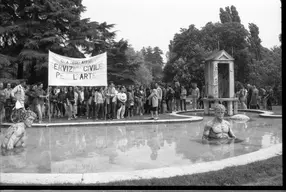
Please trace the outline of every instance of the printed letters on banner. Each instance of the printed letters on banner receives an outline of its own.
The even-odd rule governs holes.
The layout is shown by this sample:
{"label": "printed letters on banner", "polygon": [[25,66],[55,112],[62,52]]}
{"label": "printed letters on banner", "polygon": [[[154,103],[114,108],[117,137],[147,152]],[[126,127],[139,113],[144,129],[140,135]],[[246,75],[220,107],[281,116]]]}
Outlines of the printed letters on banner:
{"label": "printed letters on banner", "polygon": [[48,68],[49,74],[49,85],[54,86],[107,86],[107,56],[106,52],[102,54],[93,57],[87,58],[72,58],[59,55],[49,51],[49,64]]}

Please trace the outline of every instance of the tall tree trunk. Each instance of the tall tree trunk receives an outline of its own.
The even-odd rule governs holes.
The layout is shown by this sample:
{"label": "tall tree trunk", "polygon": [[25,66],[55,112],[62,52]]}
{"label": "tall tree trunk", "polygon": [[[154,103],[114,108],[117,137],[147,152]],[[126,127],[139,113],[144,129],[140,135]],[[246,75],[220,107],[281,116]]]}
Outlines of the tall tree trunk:
{"label": "tall tree trunk", "polygon": [[28,79],[28,83],[30,84],[34,84],[38,79],[35,69],[36,63],[35,59],[34,61],[33,59],[32,64],[30,70],[30,75]]}
{"label": "tall tree trunk", "polygon": [[17,79],[23,79],[23,71],[24,73],[23,67],[23,63],[18,63],[17,77]]}

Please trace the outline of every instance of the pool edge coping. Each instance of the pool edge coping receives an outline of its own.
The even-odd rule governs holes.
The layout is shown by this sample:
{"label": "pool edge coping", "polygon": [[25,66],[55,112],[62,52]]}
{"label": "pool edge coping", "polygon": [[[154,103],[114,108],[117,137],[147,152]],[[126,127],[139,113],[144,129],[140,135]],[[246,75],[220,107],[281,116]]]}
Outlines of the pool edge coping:
{"label": "pool edge coping", "polygon": [[[90,122],[76,122],[56,123],[46,123],[41,124],[35,123],[32,127],[52,127],[71,126],[75,126],[79,125],[83,126],[96,125],[116,125],[137,124],[141,124],[162,123],[173,123],[190,122],[194,122],[203,120],[203,117],[186,115],[181,114],[181,113],[190,112],[201,112],[204,110],[202,109],[199,109],[195,110],[179,111],[170,113],[170,115],[175,116],[185,117],[185,119],[169,119],[149,120],[136,120],[116,121],[110,121]],[[282,115],[274,115],[274,112],[261,110],[251,109],[240,109],[237,111],[247,112],[260,113],[262,113],[258,115],[261,117],[270,118],[282,118]],[[0,125],[5,126],[9,126],[13,124],[11,123],[3,123]]]}
{"label": "pool edge coping", "polygon": [[223,169],[227,167],[235,166],[244,165],[258,161],[265,160],[282,154],[282,143],[279,143],[266,148],[261,149],[257,151],[245,154],[216,161],[205,162],[188,165],[172,167],[167,167],[154,169],[142,170],[138,170],[127,172],[112,172],[90,173],[58,174],[60,173],[0,173],[0,183],[2,186],[9,185],[83,185],[81,186],[88,185],[131,180],[150,179],[154,178],[158,179],[185,175],[189,175],[213,171],[217,171]]}
{"label": "pool edge coping", "polygon": [[[141,120],[135,120],[115,121],[109,121],[89,122],[75,122],[55,123],[41,123],[43,124],[36,123],[32,125],[32,128],[41,127],[52,127],[71,126],[75,126],[79,125],[83,126],[96,125],[117,125],[136,124],[143,124],[162,123],[173,123],[190,122],[194,122],[203,120],[203,117],[186,115],[178,114],[178,112],[173,112],[169,114],[175,116],[186,117],[183,119],[165,119],[151,120],[147,119]],[[2,126],[10,126],[13,124],[11,123],[2,123]],[[185,112],[199,111],[197,110],[189,110]]]}

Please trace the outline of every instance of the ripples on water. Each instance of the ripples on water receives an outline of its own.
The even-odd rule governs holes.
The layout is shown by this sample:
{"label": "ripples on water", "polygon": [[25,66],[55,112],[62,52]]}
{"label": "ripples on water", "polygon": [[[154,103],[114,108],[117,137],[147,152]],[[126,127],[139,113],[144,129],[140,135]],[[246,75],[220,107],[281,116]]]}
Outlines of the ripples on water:
{"label": "ripples on water", "polygon": [[[267,119],[259,118],[257,114],[248,114],[252,120],[246,123],[239,123],[230,121],[233,127],[234,132],[238,138],[244,139],[244,142],[235,144],[215,145],[207,145],[200,142],[205,123],[214,117],[205,117],[203,121],[190,123],[134,125],[117,126],[71,127],[41,128],[31,128],[27,129],[27,139],[25,148],[15,150],[9,153],[1,153],[0,159],[1,167],[1,172],[52,173],[75,173],[96,172],[127,171],[186,165],[201,162],[218,160],[251,152],[282,142],[282,119]],[[2,142],[3,135],[0,138]],[[3,127],[1,135],[4,131]]]}

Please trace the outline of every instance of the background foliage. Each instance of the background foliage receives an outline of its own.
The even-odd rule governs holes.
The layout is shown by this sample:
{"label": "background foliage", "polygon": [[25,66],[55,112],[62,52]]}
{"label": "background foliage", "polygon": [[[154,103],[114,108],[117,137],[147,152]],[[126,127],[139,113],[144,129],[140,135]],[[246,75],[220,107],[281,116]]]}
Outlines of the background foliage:
{"label": "background foliage", "polygon": [[[281,77],[282,60],[281,59],[282,55],[281,48],[276,46],[270,49],[266,48],[261,45],[261,40],[259,36],[259,27],[253,23],[249,23],[248,30],[241,24],[241,20],[235,6],[220,8],[220,22],[215,23],[209,22],[203,27],[201,29],[197,29],[194,25],[191,25],[187,28],[180,29],[179,33],[175,34],[169,45],[169,51],[167,55],[167,62],[163,70],[164,74],[163,79],[166,82],[171,83],[175,80],[179,80],[183,85],[188,86],[190,85],[191,81],[196,81],[200,89],[204,83],[204,76],[203,72],[204,64],[204,59],[213,52],[223,49],[235,58],[235,81],[244,84],[249,83],[264,88],[268,87],[277,88],[282,86]],[[279,37],[281,43],[281,34]]]}
{"label": "background foliage", "polygon": [[[248,83],[254,84],[258,87],[273,87],[281,90],[282,48],[276,46],[270,49],[263,47],[259,35],[259,27],[253,23],[248,23],[248,30],[243,26],[238,12],[235,6],[226,7],[219,10],[220,22],[213,23],[208,21],[200,30],[191,23],[188,28],[181,28],[179,32],[175,34],[169,45],[169,50],[166,54],[167,59],[165,64],[162,57],[163,51],[158,47],[144,47],[139,51],[134,50],[127,40],[122,39],[116,42],[116,31],[113,30],[115,24],[99,23],[88,18],[81,19],[81,15],[86,9],[82,4],[82,0],[0,0],[0,78],[17,79],[27,78],[31,84],[40,81],[47,85],[47,74],[48,50],[70,57],[81,58],[107,52],[108,56],[108,80],[113,81],[117,84],[131,84],[135,83],[148,85],[152,81],[171,83],[177,80],[188,88],[192,81],[198,82],[199,89],[204,83],[204,59],[215,51],[223,49],[235,58],[235,80],[243,84]],[[279,38],[281,43],[281,34]]]}

